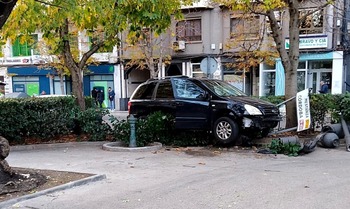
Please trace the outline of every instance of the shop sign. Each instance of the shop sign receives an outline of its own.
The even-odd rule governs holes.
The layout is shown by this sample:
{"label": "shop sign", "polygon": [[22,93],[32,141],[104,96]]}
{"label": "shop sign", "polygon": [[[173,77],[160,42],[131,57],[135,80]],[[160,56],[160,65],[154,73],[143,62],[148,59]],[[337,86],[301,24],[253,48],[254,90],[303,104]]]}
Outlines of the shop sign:
{"label": "shop sign", "polygon": [[296,100],[297,116],[297,122],[298,120],[297,128],[297,132],[302,131],[310,128],[311,122],[310,106],[309,97],[309,91],[310,90],[306,89],[305,90],[298,92],[296,96]]}
{"label": "shop sign", "polygon": [[[299,37],[299,49],[303,49],[320,48],[326,48],[328,43],[328,39],[327,36],[311,36],[309,37]],[[289,38],[286,38],[285,41],[285,48],[288,49],[290,48],[290,43]]]}
{"label": "shop sign", "polygon": [[12,57],[10,58],[0,58],[0,65],[26,65],[31,64],[31,60],[30,57]]}

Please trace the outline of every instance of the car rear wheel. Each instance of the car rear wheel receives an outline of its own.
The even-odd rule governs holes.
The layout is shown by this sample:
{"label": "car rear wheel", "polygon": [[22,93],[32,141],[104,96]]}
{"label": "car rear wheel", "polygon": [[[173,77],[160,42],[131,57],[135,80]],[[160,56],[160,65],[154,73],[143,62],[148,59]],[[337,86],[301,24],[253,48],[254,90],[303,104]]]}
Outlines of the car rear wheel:
{"label": "car rear wheel", "polygon": [[218,119],[217,119],[215,123],[214,122],[213,132],[216,139],[220,144],[230,144],[234,142],[238,137],[239,131],[237,123],[230,118],[226,117],[222,117]]}

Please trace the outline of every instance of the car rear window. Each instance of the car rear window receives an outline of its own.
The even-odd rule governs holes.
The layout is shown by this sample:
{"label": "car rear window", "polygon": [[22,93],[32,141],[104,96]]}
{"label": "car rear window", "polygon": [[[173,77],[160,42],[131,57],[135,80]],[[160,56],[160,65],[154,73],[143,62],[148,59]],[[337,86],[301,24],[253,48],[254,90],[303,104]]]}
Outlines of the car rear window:
{"label": "car rear window", "polygon": [[158,90],[157,88],[156,98],[159,99],[173,99],[174,97],[172,85],[170,81],[171,80],[169,80],[159,83]]}
{"label": "car rear window", "polygon": [[156,83],[152,82],[153,83],[148,83],[143,85],[138,88],[137,89],[132,98],[133,99],[151,99],[156,85]]}

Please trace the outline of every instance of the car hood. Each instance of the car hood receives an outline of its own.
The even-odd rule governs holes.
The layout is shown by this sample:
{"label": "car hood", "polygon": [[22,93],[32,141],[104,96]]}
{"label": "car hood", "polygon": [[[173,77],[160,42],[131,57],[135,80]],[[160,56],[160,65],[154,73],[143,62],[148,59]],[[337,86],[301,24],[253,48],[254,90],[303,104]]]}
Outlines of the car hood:
{"label": "car hood", "polygon": [[242,105],[247,104],[254,106],[261,110],[265,115],[276,116],[274,115],[279,115],[279,111],[276,105],[273,104],[267,101],[261,100],[262,99],[246,96],[233,96],[231,97],[226,97],[226,99],[227,99],[233,103],[241,103]]}
{"label": "car hood", "polygon": [[275,106],[275,105],[267,101],[257,98],[246,96],[233,96],[231,97],[225,97],[229,100],[236,102],[240,102],[245,104],[249,104],[255,106]]}

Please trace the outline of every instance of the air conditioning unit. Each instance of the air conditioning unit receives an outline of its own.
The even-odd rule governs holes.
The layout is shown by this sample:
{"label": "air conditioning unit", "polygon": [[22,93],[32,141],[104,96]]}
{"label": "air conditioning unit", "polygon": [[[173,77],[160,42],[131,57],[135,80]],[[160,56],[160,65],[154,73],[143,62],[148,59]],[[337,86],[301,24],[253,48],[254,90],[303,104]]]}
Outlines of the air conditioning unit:
{"label": "air conditioning unit", "polygon": [[173,42],[173,47],[174,51],[184,51],[186,47],[185,42],[186,41],[177,41]]}

